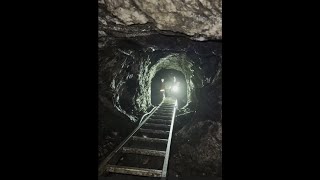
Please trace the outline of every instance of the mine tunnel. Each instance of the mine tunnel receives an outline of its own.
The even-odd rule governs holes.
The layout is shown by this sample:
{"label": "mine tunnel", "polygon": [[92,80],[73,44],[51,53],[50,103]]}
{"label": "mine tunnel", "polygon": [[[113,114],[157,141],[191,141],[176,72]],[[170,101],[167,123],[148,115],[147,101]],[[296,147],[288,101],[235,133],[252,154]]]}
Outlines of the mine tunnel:
{"label": "mine tunnel", "polygon": [[[165,96],[172,96],[175,97],[178,101],[179,108],[180,107],[184,107],[187,103],[187,85],[185,77],[183,73],[179,71],[171,69],[160,69],[156,74],[151,81],[151,101],[152,105],[158,105],[162,102],[163,96],[159,90],[161,89],[161,82],[163,79],[164,88],[168,90],[171,90],[170,95],[169,94],[170,93],[166,91]],[[173,85],[175,80],[177,85]]]}
{"label": "mine tunnel", "polygon": [[[178,5],[180,1],[172,1],[168,2],[159,0],[158,4],[166,4],[163,9],[155,8],[151,1],[144,5],[138,1],[118,1],[123,4],[112,1],[99,1],[99,34],[98,39],[99,77],[99,84],[98,155],[99,172],[102,168],[101,177],[116,176],[120,174],[130,174],[134,177],[138,177],[136,171],[145,176],[162,177],[164,169],[166,169],[165,177],[207,176],[221,179],[222,175],[222,48],[220,18],[221,12],[215,10],[211,12],[207,10],[214,5],[217,9],[221,8],[221,1],[204,1],[188,4]],[[182,12],[181,7],[186,7],[191,12],[198,14],[198,16],[190,16],[188,20],[183,20],[183,16],[187,16]],[[214,26],[210,26],[210,18],[204,21],[196,17],[209,17],[210,12],[214,18]],[[160,20],[169,15],[176,21],[165,22],[165,27]],[[174,14],[164,13],[169,9],[174,7],[178,11]],[[144,134],[143,131],[153,134],[158,132],[163,133],[161,137]],[[155,148],[150,150],[143,149],[148,143]],[[167,158],[167,167],[163,168]],[[127,15],[120,14],[123,10]],[[173,7],[167,7],[169,3]],[[158,120],[161,124],[155,124]],[[207,15],[202,13],[208,11]]]}

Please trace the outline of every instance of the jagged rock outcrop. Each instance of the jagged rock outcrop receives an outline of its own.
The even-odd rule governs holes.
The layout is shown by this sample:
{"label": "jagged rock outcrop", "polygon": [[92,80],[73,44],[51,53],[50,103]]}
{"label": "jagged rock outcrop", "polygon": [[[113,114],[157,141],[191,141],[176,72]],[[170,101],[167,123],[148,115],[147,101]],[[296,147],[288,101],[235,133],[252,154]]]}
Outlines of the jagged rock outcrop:
{"label": "jagged rock outcrop", "polygon": [[137,36],[143,36],[158,33],[175,35],[179,35],[179,33],[190,36],[192,39],[201,41],[211,39],[222,39],[222,0],[100,0],[99,18],[100,26],[104,26],[104,31],[112,32],[114,36],[130,37]]}

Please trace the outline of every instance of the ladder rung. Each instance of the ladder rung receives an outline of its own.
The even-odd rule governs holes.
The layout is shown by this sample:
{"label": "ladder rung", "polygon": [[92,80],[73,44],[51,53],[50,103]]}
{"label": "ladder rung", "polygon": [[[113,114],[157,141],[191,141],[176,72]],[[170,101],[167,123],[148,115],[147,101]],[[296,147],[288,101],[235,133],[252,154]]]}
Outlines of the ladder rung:
{"label": "ladder rung", "polygon": [[132,136],[132,140],[137,141],[151,142],[151,143],[155,142],[156,143],[167,143],[168,141],[167,139],[153,138],[149,138],[149,137],[147,138],[135,136]]}
{"label": "ladder rung", "polygon": [[123,147],[122,150],[123,153],[138,154],[150,156],[156,156],[165,157],[166,152],[164,151],[153,150],[147,149],[132,148],[128,147]]}
{"label": "ladder rung", "polygon": [[165,110],[173,110],[174,107],[159,107],[158,110],[162,109]]}
{"label": "ladder rung", "polygon": [[171,116],[163,116],[157,115],[153,115],[150,117],[155,117],[157,119],[170,119],[173,117]]}
{"label": "ladder rung", "polygon": [[152,117],[156,116],[159,117],[172,118],[172,113],[168,114],[170,115],[166,115],[154,114],[150,117]]}
{"label": "ladder rung", "polygon": [[168,110],[164,110],[158,109],[159,110],[155,112],[162,112],[171,113],[172,114],[173,113],[173,109]]}
{"label": "ladder rung", "polygon": [[126,174],[142,176],[155,177],[161,177],[162,173],[162,170],[150,169],[141,168],[133,167],[119,166],[111,165],[107,165],[107,171],[113,173]]}
{"label": "ladder rung", "polygon": [[158,130],[150,129],[146,129],[140,128],[140,131],[143,133],[158,134],[165,135],[169,135],[169,131]]}
{"label": "ladder rung", "polygon": [[147,122],[152,123],[167,124],[171,124],[171,120],[156,119],[150,118],[151,119],[147,120]]}
{"label": "ladder rung", "polygon": [[166,111],[162,110],[159,110],[155,112],[156,114],[156,112],[167,113],[171,113],[172,115],[173,111],[174,110],[164,110]]}
{"label": "ladder rung", "polygon": [[170,125],[164,124],[158,124],[150,123],[146,123],[142,126],[146,126],[150,128],[164,128],[168,130],[170,130]]}
{"label": "ladder rung", "polygon": [[168,115],[172,115],[172,112],[166,111],[158,111],[154,113],[154,115],[157,114],[163,114]]}
{"label": "ladder rung", "polygon": [[170,111],[166,111],[158,110],[153,114],[160,113],[168,113],[172,114],[174,112]]}
{"label": "ladder rung", "polygon": [[168,117],[166,116],[170,117],[168,116],[172,117],[172,116],[171,112],[170,114],[168,113],[164,114],[166,113],[154,113],[153,116],[161,116]]}

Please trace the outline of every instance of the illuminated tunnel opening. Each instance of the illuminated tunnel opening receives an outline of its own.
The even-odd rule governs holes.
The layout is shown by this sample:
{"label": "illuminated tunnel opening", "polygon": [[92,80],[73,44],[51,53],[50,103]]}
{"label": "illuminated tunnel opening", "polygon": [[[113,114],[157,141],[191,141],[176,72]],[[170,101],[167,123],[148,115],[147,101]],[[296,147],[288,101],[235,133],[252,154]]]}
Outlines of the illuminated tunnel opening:
{"label": "illuminated tunnel opening", "polygon": [[[160,90],[164,88],[166,97],[172,97],[177,99],[178,101],[178,108],[180,108],[186,105],[187,103],[187,85],[185,77],[183,73],[179,71],[172,69],[160,69],[155,75],[151,81],[151,102],[153,105],[157,105],[161,103],[163,96]],[[163,83],[162,81],[163,78]]]}

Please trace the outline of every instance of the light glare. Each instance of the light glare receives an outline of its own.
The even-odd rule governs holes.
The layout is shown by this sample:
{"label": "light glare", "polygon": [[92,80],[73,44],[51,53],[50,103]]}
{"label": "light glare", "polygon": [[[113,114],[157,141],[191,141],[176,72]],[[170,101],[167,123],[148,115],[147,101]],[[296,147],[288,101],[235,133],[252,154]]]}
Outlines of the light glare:
{"label": "light glare", "polygon": [[177,86],[173,86],[172,89],[173,92],[177,92],[178,91],[178,87]]}

